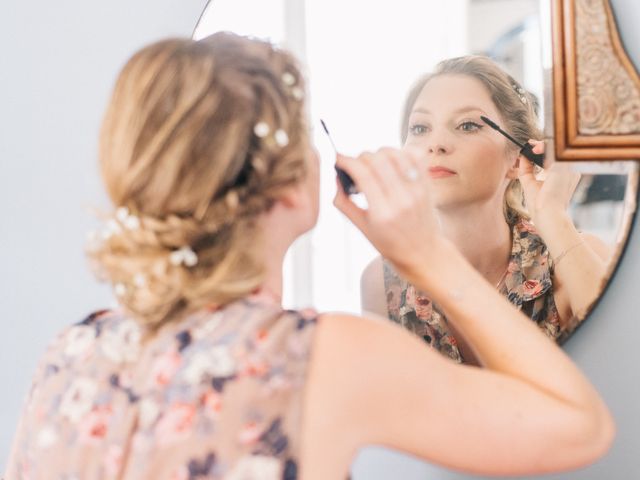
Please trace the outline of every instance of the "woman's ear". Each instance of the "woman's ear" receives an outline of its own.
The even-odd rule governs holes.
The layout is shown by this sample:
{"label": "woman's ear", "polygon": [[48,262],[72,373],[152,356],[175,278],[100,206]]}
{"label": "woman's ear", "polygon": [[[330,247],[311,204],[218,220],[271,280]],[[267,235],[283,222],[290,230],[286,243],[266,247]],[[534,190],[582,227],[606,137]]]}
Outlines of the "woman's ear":
{"label": "woman's ear", "polygon": [[302,195],[301,186],[297,184],[285,189],[278,198],[277,202],[281,203],[285,208],[295,208],[299,206],[303,200]]}
{"label": "woman's ear", "polygon": [[510,154],[510,165],[506,175],[506,179],[512,180],[517,179],[519,175],[519,168],[520,156],[518,151],[512,157]]}

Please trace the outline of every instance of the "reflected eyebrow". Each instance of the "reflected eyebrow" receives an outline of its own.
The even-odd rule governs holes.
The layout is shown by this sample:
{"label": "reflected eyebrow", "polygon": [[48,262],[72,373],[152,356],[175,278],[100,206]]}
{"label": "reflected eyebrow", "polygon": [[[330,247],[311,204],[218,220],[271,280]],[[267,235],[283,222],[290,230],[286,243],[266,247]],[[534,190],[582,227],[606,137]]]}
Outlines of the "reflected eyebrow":
{"label": "reflected eyebrow", "polygon": [[[460,108],[453,112],[454,114],[467,113],[465,112],[476,111],[485,114],[484,110],[476,106],[465,106]],[[412,110],[411,113],[421,113],[430,115],[431,113],[429,110],[422,108],[419,107]]]}

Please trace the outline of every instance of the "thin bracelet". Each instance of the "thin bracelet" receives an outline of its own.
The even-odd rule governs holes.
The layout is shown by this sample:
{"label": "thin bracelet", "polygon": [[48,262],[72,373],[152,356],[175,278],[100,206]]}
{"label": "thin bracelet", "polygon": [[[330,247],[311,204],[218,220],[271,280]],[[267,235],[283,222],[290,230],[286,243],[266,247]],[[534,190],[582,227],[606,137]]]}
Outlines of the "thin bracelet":
{"label": "thin bracelet", "polygon": [[560,253],[556,259],[552,259],[555,267],[556,266],[557,266],[561,259],[572,250],[585,243],[585,240],[581,240],[580,242],[568,248],[561,253]]}

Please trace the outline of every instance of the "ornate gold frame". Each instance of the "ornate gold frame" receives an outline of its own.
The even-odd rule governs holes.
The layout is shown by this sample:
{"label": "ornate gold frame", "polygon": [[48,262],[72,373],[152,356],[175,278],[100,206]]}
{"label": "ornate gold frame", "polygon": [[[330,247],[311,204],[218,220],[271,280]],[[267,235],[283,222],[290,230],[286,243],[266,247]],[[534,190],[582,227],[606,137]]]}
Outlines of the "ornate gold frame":
{"label": "ornate gold frame", "polygon": [[552,20],[553,36],[553,80],[555,147],[556,160],[607,160],[640,159],[640,77],[623,47],[609,0],[553,0]]}

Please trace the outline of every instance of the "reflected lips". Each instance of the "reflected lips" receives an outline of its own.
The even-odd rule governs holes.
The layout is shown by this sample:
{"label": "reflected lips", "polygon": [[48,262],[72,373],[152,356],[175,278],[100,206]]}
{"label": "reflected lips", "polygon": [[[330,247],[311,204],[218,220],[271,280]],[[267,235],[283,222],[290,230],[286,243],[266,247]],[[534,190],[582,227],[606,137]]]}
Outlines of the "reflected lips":
{"label": "reflected lips", "polygon": [[434,166],[428,168],[429,176],[434,179],[444,178],[456,175],[456,172],[441,166]]}

